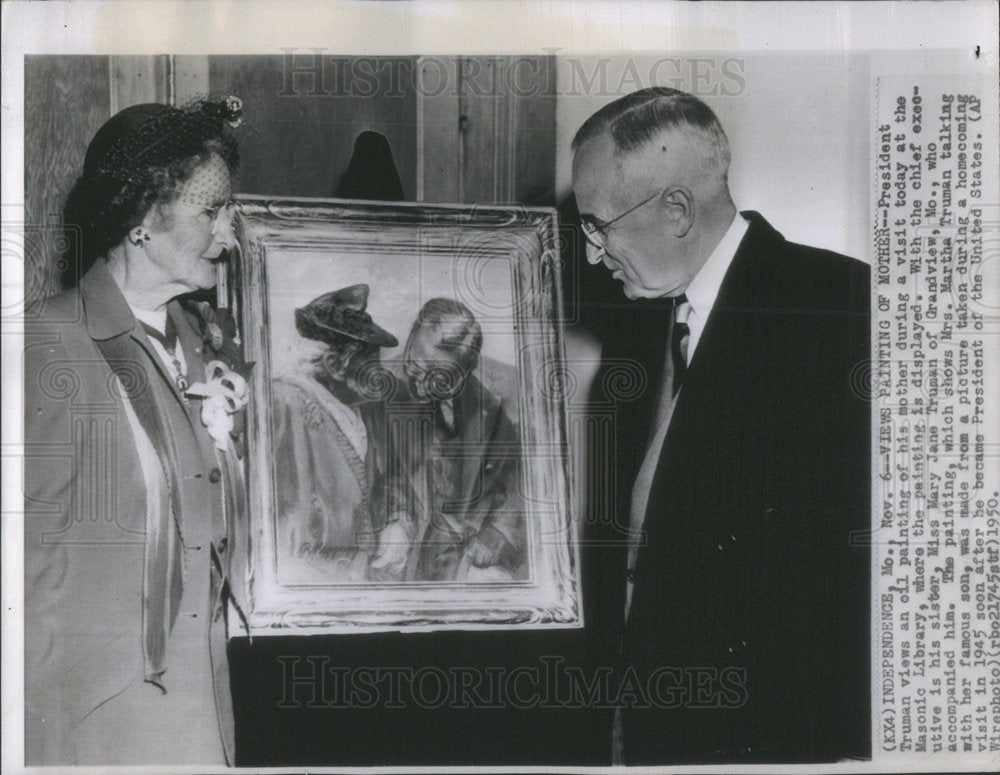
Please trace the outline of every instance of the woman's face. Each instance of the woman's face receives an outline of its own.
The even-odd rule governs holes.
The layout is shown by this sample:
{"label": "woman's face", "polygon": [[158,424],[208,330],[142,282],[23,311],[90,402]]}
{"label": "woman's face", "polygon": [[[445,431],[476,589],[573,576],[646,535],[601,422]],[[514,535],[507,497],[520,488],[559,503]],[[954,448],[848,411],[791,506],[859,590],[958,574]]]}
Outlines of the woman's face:
{"label": "woman's face", "polygon": [[328,377],[342,385],[358,397],[368,397],[371,389],[368,383],[373,379],[378,379],[379,375],[371,371],[379,365],[379,347],[358,341],[353,341],[335,346],[331,346],[324,355],[323,361]]}
{"label": "woman's face", "polygon": [[175,199],[159,208],[159,218],[152,213],[146,218],[151,222],[148,228],[150,239],[145,245],[145,252],[166,284],[181,285],[190,290],[207,289],[216,286],[216,266],[224,251],[232,248],[236,244],[232,224],[232,210],[228,205],[232,194],[230,173],[223,159],[214,153],[206,162],[195,169],[190,178],[182,185]]}

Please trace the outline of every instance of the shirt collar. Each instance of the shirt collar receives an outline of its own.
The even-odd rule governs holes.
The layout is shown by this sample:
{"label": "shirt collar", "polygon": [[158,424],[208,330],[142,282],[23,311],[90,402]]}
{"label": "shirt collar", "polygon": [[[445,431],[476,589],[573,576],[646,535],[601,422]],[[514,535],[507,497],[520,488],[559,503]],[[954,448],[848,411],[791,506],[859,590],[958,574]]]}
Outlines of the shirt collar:
{"label": "shirt collar", "polygon": [[693,314],[702,322],[706,321],[714,304],[724,278],[740,244],[750,224],[741,216],[736,215],[722,238],[686,289],[685,294]]}
{"label": "shirt collar", "polygon": [[162,333],[166,330],[167,313],[166,308],[159,310],[146,310],[130,305],[129,306],[137,320],[151,326]]}
{"label": "shirt collar", "polygon": [[454,434],[456,431],[454,405],[453,400],[449,399],[438,401],[437,406],[440,418],[449,433]]}

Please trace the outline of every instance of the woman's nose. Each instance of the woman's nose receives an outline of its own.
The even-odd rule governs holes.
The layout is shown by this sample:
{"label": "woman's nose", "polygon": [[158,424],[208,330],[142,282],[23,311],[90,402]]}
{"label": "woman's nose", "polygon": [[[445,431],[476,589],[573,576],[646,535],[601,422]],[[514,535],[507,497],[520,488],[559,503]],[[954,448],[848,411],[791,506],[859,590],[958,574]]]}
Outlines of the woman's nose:
{"label": "woman's nose", "polygon": [[588,263],[592,265],[596,265],[601,263],[603,257],[606,253],[605,249],[594,245],[588,242],[586,246],[586,255]]}
{"label": "woman's nose", "polygon": [[227,250],[231,250],[235,247],[237,242],[233,224],[233,219],[234,215],[232,209],[227,207],[220,211],[213,225],[212,231],[213,239]]}

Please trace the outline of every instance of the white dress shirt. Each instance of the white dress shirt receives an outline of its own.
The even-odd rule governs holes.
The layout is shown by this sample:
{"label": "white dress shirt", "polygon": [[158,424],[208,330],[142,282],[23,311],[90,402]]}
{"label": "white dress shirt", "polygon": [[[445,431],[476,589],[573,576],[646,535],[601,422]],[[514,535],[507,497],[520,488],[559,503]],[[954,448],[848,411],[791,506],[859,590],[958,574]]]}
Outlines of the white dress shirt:
{"label": "white dress shirt", "polygon": [[695,350],[702,334],[709,315],[714,305],[723,280],[747,231],[749,224],[742,216],[736,215],[722,238],[686,289],[685,294],[691,308],[687,320],[690,332],[687,348],[686,361],[689,366]]}

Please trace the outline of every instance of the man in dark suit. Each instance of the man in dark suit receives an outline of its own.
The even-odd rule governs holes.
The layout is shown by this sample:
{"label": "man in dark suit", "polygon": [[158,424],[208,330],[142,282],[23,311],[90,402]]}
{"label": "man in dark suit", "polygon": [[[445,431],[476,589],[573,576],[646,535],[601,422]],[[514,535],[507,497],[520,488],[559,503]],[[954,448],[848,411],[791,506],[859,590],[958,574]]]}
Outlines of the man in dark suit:
{"label": "man in dark suit", "polygon": [[405,389],[387,403],[386,418],[388,445],[385,504],[386,524],[379,536],[379,551],[371,566],[392,575],[420,581],[512,580],[525,578],[525,524],[518,480],[518,435],[500,400],[474,376],[482,344],[482,328],[469,308],[454,299],[434,298],[424,304],[409,334],[404,355]]}
{"label": "man in dark suit", "polygon": [[729,146],[718,120],[703,102],[684,92],[655,86],[618,99],[588,118],[574,140],[573,183],[591,263],[603,262],[628,296],[601,354],[607,364],[631,361],[645,372],[648,388],[637,400],[619,403],[614,436],[615,514],[589,514],[584,553],[586,616],[600,654],[618,666],[625,686],[614,713],[615,754],[626,764],[821,761],[870,756],[869,657],[869,554],[864,541],[869,523],[870,461],[870,405],[855,385],[869,353],[869,283],[867,266],[850,258],[788,242],[757,213],[738,213],[728,190]]}

